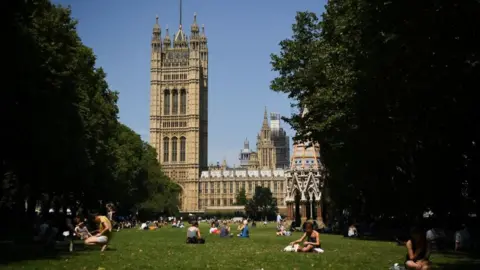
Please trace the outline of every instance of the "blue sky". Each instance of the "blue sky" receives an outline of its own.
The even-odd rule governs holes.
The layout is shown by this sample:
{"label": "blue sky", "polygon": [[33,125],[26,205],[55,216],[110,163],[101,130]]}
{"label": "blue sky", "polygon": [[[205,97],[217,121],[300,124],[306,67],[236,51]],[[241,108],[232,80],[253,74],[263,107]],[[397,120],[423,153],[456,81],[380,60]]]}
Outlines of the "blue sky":
{"label": "blue sky", "polygon": [[[324,11],[325,0],[183,0],[183,24],[188,34],[193,20],[193,14],[197,11],[197,22],[205,25],[209,49],[209,162],[215,163],[226,158],[229,165],[238,164],[238,155],[245,138],[249,139],[251,148],[255,148],[256,136],[261,127],[265,105],[269,112],[277,112],[288,117],[292,112],[289,99],[284,95],[269,90],[270,81],[277,75],[271,71],[270,54],[279,52],[279,41],[292,36],[291,28],[296,12],[308,10],[319,14]],[[105,69],[110,87],[120,93],[119,107],[121,121],[133,129],[148,141],[149,131],[150,42],[153,25],[158,14],[163,36],[167,24],[171,35],[179,29],[179,0],[57,0],[53,2],[72,6],[74,17],[79,20],[78,31],[84,43],[93,49],[97,57],[97,65]],[[291,137],[294,133],[287,124],[281,123]]]}

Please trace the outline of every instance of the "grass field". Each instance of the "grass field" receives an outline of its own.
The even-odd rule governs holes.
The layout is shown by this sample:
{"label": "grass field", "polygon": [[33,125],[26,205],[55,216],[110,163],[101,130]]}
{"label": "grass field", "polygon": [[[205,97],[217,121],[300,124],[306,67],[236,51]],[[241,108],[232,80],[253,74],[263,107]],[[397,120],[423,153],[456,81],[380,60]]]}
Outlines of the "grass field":
{"label": "grass field", "polygon": [[[11,269],[59,269],[84,270],[91,269],[95,270],[126,269],[242,269],[249,270],[262,269],[266,270],[273,269],[333,269],[337,270],[346,269],[387,269],[395,263],[402,263],[405,255],[405,249],[391,242],[371,241],[350,239],[334,235],[321,235],[321,241],[325,254],[315,254],[287,253],[281,251],[291,241],[300,237],[300,233],[295,233],[289,237],[276,237],[274,225],[265,228],[260,226],[251,230],[251,239],[221,239],[217,236],[207,235],[208,227],[203,224],[201,228],[206,240],[206,245],[185,245],[186,229],[161,228],[156,231],[143,231],[135,229],[125,230],[115,233],[108,251],[101,253],[98,248],[89,248],[71,253],[64,253],[53,258],[33,259],[14,262],[0,268]],[[459,257],[458,255],[434,254],[432,260],[438,269],[480,269],[480,264],[472,259]]]}

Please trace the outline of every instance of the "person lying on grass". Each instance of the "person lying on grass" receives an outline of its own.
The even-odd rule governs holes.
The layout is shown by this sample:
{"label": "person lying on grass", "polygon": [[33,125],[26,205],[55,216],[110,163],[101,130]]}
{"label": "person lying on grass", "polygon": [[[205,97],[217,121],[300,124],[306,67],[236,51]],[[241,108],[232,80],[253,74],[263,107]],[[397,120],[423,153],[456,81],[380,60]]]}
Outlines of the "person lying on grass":
{"label": "person lying on grass", "polygon": [[111,238],[112,226],[110,220],[105,216],[97,215],[95,218],[95,222],[99,224],[99,229],[97,234],[86,239],[85,242],[86,245],[98,245],[102,246],[101,250],[103,253],[107,247],[108,243]]}
{"label": "person lying on grass", "polygon": [[310,222],[306,222],[305,228],[305,232],[301,238],[297,240],[290,243],[292,246],[303,241],[303,247],[298,246],[297,252],[313,252],[315,248],[320,248],[320,235],[317,231],[313,230],[313,224]]}

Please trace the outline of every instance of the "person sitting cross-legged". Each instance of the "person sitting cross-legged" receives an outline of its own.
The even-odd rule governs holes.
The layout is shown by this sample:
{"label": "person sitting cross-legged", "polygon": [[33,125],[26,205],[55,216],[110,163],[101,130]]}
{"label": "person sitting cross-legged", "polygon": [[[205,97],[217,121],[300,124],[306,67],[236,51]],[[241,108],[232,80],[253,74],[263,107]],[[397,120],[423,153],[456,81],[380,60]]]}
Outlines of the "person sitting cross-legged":
{"label": "person sitting cross-legged", "polygon": [[417,228],[412,228],[410,239],[406,242],[407,252],[406,258],[405,265],[407,269],[426,270],[430,269],[430,262],[428,258],[428,254],[430,253],[430,248],[428,243],[426,239],[426,234],[421,230]]}
{"label": "person sitting cross-legged", "polygon": [[84,240],[90,237],[92,237],[91,233],[88,230],[83,221],[79,221],[81,220],[77,218],[76,221],[77,221],[77,225],[74,230],[77,237],[81,239],[82,240]]}
{"label": "person sitting cross-legged", "polygon": [[314,249],[320,248],[321,244],[320,243],[320,235],[317,231],[313,230],[313,224],[310,222],[306,222],[305,225],[305,232],[301,238],[297,240],[290,243],[292,246],[296,244],[300,243],[305,240],[305,242],[303,242],[303,247],[298,246],[296,252],[311,252],[315,251]]}
{"label": "person sitting cross-legged", "polygon": [[283,220],[282,222],[281,220],[280,225],[277,232],[276,233],[277,236],[285,236],[286,234],[285,226],[284,225]]}
{"label": "person sitting cross-legged", "polygon": [[230,232],[230,227],[225,219],[223,222],[222,228],[221,226],[220,231],[220,236],[221,238],[225,238],[232,237],[232,234]]}
{"label": "person sitting cross-legged", "polygon": [[206,242],[204,241],[206,240],[202,239],[200,231],[198,227],[199,227],[198,221],[195,221],[192,225],[192,226],[187,229],[187,236],[186,243],[189,244],[203,244]]}
{"label": "person sitting cross-legged", "polygon": [[240,232],[237,236],[241,238],[249,238],[249,233],[248,220],[245,219],[243,222],[243,223],[239,228]]}
{"label": "person sitting cross-legged", "polygon": [[99,224],[99,228],[98,233],[94,236],[89,237],[85,240],[85,244],[88,245],[98,245],[102,246],[101,251],[103,252],[107,247],[107,245],[110,239],[111,239],[112,227],[110,220],[105,216],[97,215],[95,218],[95,222]]}

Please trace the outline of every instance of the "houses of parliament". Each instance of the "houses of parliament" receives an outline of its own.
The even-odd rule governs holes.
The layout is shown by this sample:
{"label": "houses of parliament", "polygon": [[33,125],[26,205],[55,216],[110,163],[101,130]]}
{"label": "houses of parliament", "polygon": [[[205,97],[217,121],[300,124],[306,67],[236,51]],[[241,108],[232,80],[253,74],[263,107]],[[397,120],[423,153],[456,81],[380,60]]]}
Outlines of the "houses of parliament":
{"label": "houses of parliament", "polygon": [[179,28],[171,38],[168,26],[163,36],[158,16],[154,25],[151,43],[151,78],[150,101],[150,144],[157,149],[159,161],[165,173],[182,188],[180,202],[181,212],[198,212],[231,211],[243,209],[243,206],[235,206],[235,199],[240,189],[245,189],[248,198],[252,196],[256,186],[269,187],[277,201],[278,206],[283,212],[286,193],[284,170],[289,166],[290,160],[289,138],[280,125],[280,116],[274,113],[270,115],[270,124],[266,108],[261,127],[257,137],[256,152],[250,149],[248,139],[244,143],[244,148],[240,151],[238,168],[229,168],[225,161],[214,165],[208,165],[208,44],[204,26],[199,27],[195,13],[188,37],[182,25],[181,14]]}

